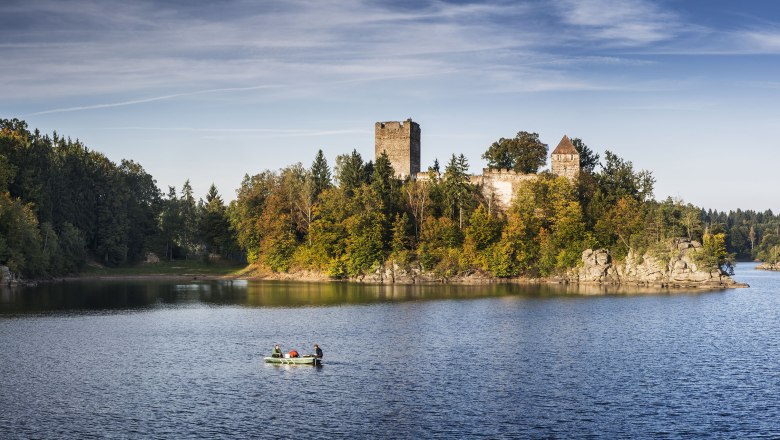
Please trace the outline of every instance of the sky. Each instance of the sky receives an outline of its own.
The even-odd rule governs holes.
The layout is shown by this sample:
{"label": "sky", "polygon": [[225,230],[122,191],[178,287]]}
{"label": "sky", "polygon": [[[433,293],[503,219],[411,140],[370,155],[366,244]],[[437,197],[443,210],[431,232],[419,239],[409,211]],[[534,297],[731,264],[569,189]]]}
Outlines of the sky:
{"label": "sky", "polygon": [[422,168],[462,152],[476,174],[486,165],[480,156],[494,141],[521,131],[537,132],[552,151],[563,136],[578,137],[599,154],[609,150],[656,176],[655,197],[669,197],[709,209],[780,210],[780,150],[777,139],[780,117],[780,2],[707,0],[373,1],[369,0],[173,1],[1,0],[0,9],[0,118],[20,118],[33,128],[78,139],[117,162],[124,158],[135,160],[156,179],[163,192],[190,179],[197,196],[203,197],[213,182],[227,201],[234,198],[243,176],[302,162],[307,167],[321,148],[332,167],[335,157],[355,149],[367,160],[374,158],[374,122],[412,119],[422,126]]}

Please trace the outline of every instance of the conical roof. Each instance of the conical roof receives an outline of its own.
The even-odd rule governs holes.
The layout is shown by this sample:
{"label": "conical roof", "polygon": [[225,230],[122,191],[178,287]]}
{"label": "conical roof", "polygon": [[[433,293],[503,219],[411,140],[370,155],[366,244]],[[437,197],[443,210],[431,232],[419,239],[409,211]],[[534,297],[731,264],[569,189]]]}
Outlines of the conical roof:
{"label": "conical roof", "polygon": [[578,154],[576,149],[571,142],[567,135],[564,135],[562,139],[558,145],[552,153],[553,155],[558,154]]}

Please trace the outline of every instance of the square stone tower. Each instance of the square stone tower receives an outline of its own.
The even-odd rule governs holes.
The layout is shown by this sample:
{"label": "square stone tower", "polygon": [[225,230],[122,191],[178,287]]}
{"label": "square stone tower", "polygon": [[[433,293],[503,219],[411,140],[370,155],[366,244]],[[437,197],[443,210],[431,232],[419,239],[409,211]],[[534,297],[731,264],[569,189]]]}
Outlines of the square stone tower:
{"label": "square stone tower", "polygon": [[579,154],[571,142],[568,136],[564,135],[562,139],[551,155],[551,170],[553,175],[566,177],[571,180],[575,180],[579,174],[580,170],[579,158]]}
{"label": "square stone tower", "polygon": [[401,122],[396,121],[380,122],[375,123],[375,157],[379,157],[383,151],[386,152],[395,171],[397,177],[403,179],[409,176],[416,176],[420,171],[420,144],[421,132],[419,124],[408,119]]}

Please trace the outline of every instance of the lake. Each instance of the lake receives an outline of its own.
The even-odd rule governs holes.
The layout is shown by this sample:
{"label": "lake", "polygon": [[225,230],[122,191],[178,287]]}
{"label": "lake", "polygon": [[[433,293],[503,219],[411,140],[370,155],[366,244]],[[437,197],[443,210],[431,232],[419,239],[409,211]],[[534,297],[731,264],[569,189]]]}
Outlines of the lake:
{"label": "lake", "polygon": [[[735,278],[752,288],[705,292],[671,293],[577,291],[570,287],[505,285],[469,286],[373,286],[271,282],[74,282],[0,291],[0,438],[240,438],[244,437],[371,438],[780,438],[780,273],[754,271],[754,264],[739,264]],[[275,344],[309,354],[315,342],[325,351],[322,367],[267,365],[263,360]]]}

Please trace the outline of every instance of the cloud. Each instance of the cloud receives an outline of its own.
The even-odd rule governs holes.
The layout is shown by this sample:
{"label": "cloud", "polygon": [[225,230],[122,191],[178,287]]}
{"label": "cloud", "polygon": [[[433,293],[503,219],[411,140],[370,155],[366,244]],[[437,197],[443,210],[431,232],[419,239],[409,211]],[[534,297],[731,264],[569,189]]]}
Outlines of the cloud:
{"label": "cloud", "polygon": [[127,126],[125,127],[111,127],[103,128],[103,130],[120,131],[152,131],[179,132],[202,133],[204,138],[224,138],[224,135],[239,135],[277,137],[304,137],[335,136],[347,134],[363,133],[368,133],[371,131],[364,129],[351,128],[322,130],[300,129],[266,128],[225,128],[181,127],[153,127]]}
{"label": "cloud", "polygon": [[[337,96],[349,84],[359,88],[373,82],[415,90],[421,97],[500,90],[520,93],[562,90],[599,90],[612,88],[609,80],[595,80],[579,66],[586,65],[604,68],[641,66],[649,62],[624,56],[573,54],[568,48],[586,40],[600,44],[634,45],[660,41],[676,28],[674,16],[642,1],[584,1],[562,0],[552,14],[548,3],[517,3],[498,0],[479,3],[456,3],[434,0],[419,3],[411,8],[365,0],[226,1],[218,4],[140,1],[134,2],[81,0],[67,3],[51,0],[0,4],[0,78],[0,94],[9,102],[42,109],[28,115],[40,115],[130,106],[235,90],[254,91],[257,100]],[[550,16],[560,14],[565,26],[577,27],[576,35],[558,32]],[[50,105],[51,100],[79,105]]]}
{"label": "cloud", "polygon": [[584,36],[591,40],[622,46],[636,46],[659,42],[673,38],[680,30],[679,18],[673,13],[662,9],[658,5],[643,0],[560,0],[558,4],[558,11],[564,23],[579,28],[574,31],[578,38]]}
{"label": "cloud", "polygon": [[735,39],[743,44],[743,48],[751,52],[768,53],[780,53],[780,30],[774,27],[769,28],[743,31],[735,33]]}
{"label": "cloud", "polygon": [[206,94],[267,89],[278,88],[278,86],[270,85],[263,85],[259,86],[237,87],[200,90],[190,92],[164,95],[146,98],[124,101],[63,108],[51,109],[30,113],[23,116],[35,116],[56,113],[101,109],[148,103],[158,101],[168,100],[182,97]]}
{"label": "cloud", "polygon": [[104,103],[55,108],[53,112],[132,105],[185,96],[191,90],[249,87],[253,84],[273,83],[291,87],[320,83],[325,84],[445,75],[474,69],[491,53],[529,48],[545,38],[528,26],[507,26],[507,21],[531,22],[531,7],[502,2],[463,5],[433,0],[410,8],[396,8],[365,0],[338,1],[228,2],[215,6],[151,2],[85,1],[63,4],[57,1],[39,1],[28,4],[12,3],[0,4],[0,16],[17,17],[24,27],[0,26],[0,55],[5,60],[0,66],[0,92],[7,99],[22,99],[28,103],[55,98],[129,96]]}

